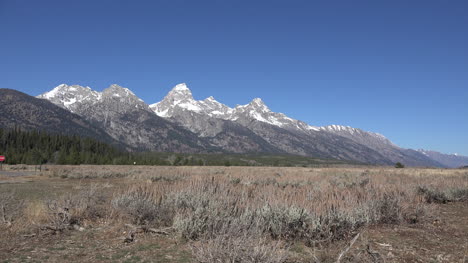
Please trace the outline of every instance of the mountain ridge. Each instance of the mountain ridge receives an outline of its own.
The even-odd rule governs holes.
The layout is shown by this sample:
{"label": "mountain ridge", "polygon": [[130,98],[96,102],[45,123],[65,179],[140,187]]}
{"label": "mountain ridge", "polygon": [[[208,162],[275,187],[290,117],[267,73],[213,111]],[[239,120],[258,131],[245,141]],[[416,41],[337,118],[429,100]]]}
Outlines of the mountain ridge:
{"label": "mountain ridge", "polygon": [[114,139],[105,132],[80,116],[62,108],[58,107],[54,104],[48,101],[35,98],[22,92],[10,89],[0,89],[0,112],[3,112],[0,116],[0,127],[11,129],[18,127],[25,130],[39,130],[51,133],[65,133],[71,135],[77,135],[94,138],[107,143],[123,148],[127,148],[128,146]]}
{"label": "mountain ridge", "polygon": [[[280,152],[310,156],[316,156],[388,165],[398,162],[402,162],[410,166],[427,166],[452,167],[454,163],[442,158],[435,158],[416,150],[400,148],[383,135],[352,127],[339,125],[315,126],[306,123],[289,117],[284,114],[271,111],[261,98],[254,98],[250,103],[243,105],[238,105],[232,108],[216,100],[211,96],[202,100],[195,100],[191,91],[185,83],[180,83],[172,88],[161,101],[148,105],[130,90],[114,84],[101,92],[94,91],[88,87],[62,84],[50,91],[36,97],[46,99],[61,107],[77,113],[106,127],[107,118],[97,117],[103,112],[108,112],[108,108],[113,108],[116,113],[139,111],[144,115],[151,113],[160,120],[164,120],[193,134],[189,140],[199,140],[198,145],[204,149],[211,148],[231,152]],[[90,110],[102,104],[106,104],[105,100],[111,100],[106,109],[102,108],[101,113],[91,113]],[[138,121],[119,125],[139,127]],[[116,139],[122,139],[122,131],[112,135]],[[108,127],[108,133],[113,134],[112,127]],[[136,141],[124,141],[130,144],[139,143]]]}

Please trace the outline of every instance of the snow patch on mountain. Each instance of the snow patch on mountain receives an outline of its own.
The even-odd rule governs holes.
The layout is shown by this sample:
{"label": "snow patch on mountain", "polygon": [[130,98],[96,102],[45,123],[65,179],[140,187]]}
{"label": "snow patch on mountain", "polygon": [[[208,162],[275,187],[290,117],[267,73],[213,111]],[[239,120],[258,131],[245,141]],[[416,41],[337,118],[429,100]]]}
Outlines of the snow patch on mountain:
{"label": "snow patch on mountain", "polygon": [[179,83],[181,84],[177,84],[173,89],[175,91],[190,91],[186,84],[187,83]]}
{"label": "snow patch on mountain", "polygon": [[127,104],[135,105],[138,108],[147,108],[146,104],[131,91],[128,89],[115,84],[113,84],[109,87],[101,92],[93,90],[89,87],[85,87],[78,85],[73,85],[61,84],[50,91],[37,96],[37,98],[47,99],[53,103],[72,112],[76,113],[79,107],[91,107],[97,103],[103,102],[104,99],[113,98]]}
{"label": "snow patch on mountain", "polygon": [[190,90],[184,82],[177,85],[166,95],[162,101],[150,105],[150,107],[159,117],[169,118],[173,117],[181,111],[189,111],[215,118],[233,121],[237,121],[241,118],[246,118],[261,122],[288,129],[297,130],[304,132],[318,131],[319,128],[288,117],[282,113],[278,113],[272,112],[260,98],[256,98],[246,105],[238,105],[232,108],[217,101],[211,96],[203,100],[195,100]]}
{"label": "snow patch on mountain", "polygon": [[90,102],[92,103],[100,100],[102,96],[99,92],[91,90],[91,87],[85,87],[77,85],[73,85],[61,84],[50,91],[37,96],[37,98],[47,99],[55,104],[67,109],[75,113],[76,107],[77,102]]}
{"label": "snow patch on mountain", "polygon": [[348,126],[338,125],[327,125],[329,126],[325,126],[319,127],[319,130],[329,132],[350,138],[354,138],[355,139],[359,137],[362,140],[368,140],[365,136],[369,136],[373,138],[380,143],[386,144],[391,146],[398,147],[399,146],[394,145],[390,140],[381,134],[373,132],[370,132]]}
{"label": "snow patch on mountain", "polygon": [[225,105],[218,102],[212,97],[207,98],[204,100],[196,100],[194,99],[190,90],[185,83],[182,83],[177,85],[165,96],[163,100],[157,103],[151,104],[150,107],[156,114],[162,117],[169,118],[173,116],[178,110],[185,110],[208,115],[211,116],[215,116],[219,118],[225,118],[233,110]]}
{"label": "snow patch on mountain", "polygon": [[[219,102],[215,98],[211,96],[203,100],[195,100],[190,89],[188,88],[186,83],[179,83],[160,102],[149,105],[150,109],[159,116],[165,118],[170,118],[178,114],[182,111],[187,111],[215,118],[237,122],[256,121],[265,123],[285,129],[308,134],[315,132],[331,132],[342,136],[351,137],[361,137],[370,136],[383,143],[393,145],[387,138],[380,134],[365,131],[347,126],[337,125],[332,125],[320,127],[310,125],[304,122],[297,120],[291,118],[282,113],[272,112],[261,98],[254,98],[250,103],[243,105],[238,105],[233,108]],[[36,97],[46,99],[73,112],[77,112],[90,107],[105,100],[110,100],[109,103],[116,100],[127,105],[127,109],[132,108],[148,109],[148,106],[130,90],[116,84],[112,84],[106,89],[101,92],[95,91],[90,88],[77,85],[73,85],[61,84],[50,91]]]}

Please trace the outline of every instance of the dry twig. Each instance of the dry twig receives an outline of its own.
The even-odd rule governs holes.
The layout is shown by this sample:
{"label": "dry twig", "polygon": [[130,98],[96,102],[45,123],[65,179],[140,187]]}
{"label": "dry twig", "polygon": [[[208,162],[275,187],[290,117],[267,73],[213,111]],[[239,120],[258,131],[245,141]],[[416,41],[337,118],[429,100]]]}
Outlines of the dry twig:
{"label": "dry twig", "polygon": [[338,263],[342,260],[341,259],[349,250],[354,244],[359,237],[360,235],[360,233],[358,233],[352,240],[347,248],[341,252],[336,261],[336,263]]}

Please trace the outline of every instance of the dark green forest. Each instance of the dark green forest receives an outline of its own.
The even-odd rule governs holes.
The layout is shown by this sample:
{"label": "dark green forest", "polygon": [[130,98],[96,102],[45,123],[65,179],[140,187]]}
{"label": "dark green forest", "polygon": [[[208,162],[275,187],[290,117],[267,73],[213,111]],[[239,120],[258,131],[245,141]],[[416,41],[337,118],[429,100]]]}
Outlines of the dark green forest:
{"label": "dark green forest", "polygon": [[132,164],[145,165],[156,165],[219,166],[302,166],[307,167],[324,166],[350,163],[337,160],[327,160],[301,156],[262,154],[203,154],[144,152],[128,152],[90,138],[66,135],[52,134],[41,131],[24,131],[19,128],[7,129],[0,128],[0,155],[5,155],[7,164],[29,164],[33,165],[46,164],[103,164],[126,165]]}
{"label": "dark green forest", "polygon": [[18,128],[6,130],[0,128],[0,154],[6,156],[6,163],[11,164],[42,164],[46,163],[63,164],[111,164],[115,161],[121,161],[129,158],[129,155],[106,144],[89,138],[82,138],[78,136],[69,136],[53,134],[49,134],[39,131],[23,131]]}

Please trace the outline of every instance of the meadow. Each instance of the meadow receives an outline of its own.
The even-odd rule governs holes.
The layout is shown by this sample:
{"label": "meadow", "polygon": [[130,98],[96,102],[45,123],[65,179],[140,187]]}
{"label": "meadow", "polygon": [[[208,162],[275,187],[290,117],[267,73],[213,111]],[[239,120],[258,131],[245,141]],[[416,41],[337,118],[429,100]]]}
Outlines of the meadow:
{"label": "meadow", "polygon": [[78,166],[44,165],[41,171],[34,171],[34,166],[8,165],[0,173],[0,262],[58,262],[69,261],[92,262],[329,262],[468,262],[468,169],[394,168],[390,167],[356,166],[328,168],[289,167],[121,166],[84,165]]}

